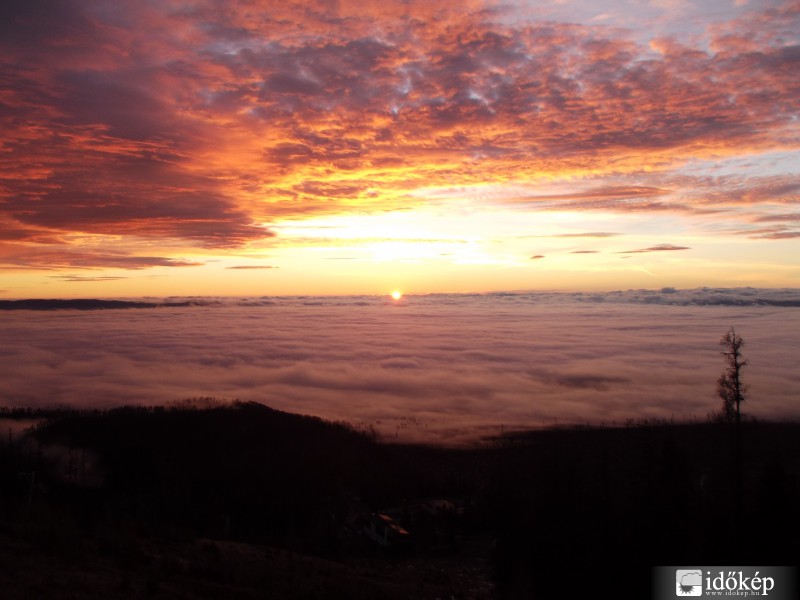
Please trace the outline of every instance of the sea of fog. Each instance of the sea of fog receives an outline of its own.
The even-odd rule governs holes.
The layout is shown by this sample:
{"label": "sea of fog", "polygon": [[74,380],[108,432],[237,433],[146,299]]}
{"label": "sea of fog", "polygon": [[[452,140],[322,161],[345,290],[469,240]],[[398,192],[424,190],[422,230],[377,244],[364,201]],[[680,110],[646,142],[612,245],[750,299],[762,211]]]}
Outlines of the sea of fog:
{"label": "sea of fog", "polygon": [[714,385],[724,366],[718,340],[733,325],[745,340],[744,353],[749,362],[743,374],[749,390],[744,412],[763,419],[800,419],[800,290],[763,290],[748,288],[610,292],[606,293],[510,293],[413,295],[397,301],[380,296],[224,298],[174,298],[159,300],[168,306],[111,310],[0,310],[0,406],[35,406],[110,407],[128,404],[163,404],[204,397],[257,401],[279,409],[375,428],[384,438],[455,443],[511,429],[577,423],[619,423],[649,419],[703,419],[720,407]]}

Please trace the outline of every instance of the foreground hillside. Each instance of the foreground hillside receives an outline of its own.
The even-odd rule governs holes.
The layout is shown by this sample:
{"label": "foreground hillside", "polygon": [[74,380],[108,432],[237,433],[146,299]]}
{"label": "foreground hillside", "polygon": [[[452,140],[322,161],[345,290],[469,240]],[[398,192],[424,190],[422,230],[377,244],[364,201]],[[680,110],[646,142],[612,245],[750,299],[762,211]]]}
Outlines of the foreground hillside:
{"label": "foreground hillside", "polygon": [[592,592],[612,567],[624,565],[629,593],[638,598],[648,589],[652,566],[671,564],[800,564],[800,529],[795,509],[800,499],[800,425],[748,423],[738,437],[734,428],[713,424],[538,431],[489,441],[481,448],[461,450],[383,444],[347,426],[277,411],[252,402],[206,408],[129,408],[95,412],[13,413],[5,416],[40,420],[29,435],[10,434],[0,447],[0,562],[10,567],[0,572],[4,597],[154,598],[486,598],[561,597],[566,581],[576,595]]}

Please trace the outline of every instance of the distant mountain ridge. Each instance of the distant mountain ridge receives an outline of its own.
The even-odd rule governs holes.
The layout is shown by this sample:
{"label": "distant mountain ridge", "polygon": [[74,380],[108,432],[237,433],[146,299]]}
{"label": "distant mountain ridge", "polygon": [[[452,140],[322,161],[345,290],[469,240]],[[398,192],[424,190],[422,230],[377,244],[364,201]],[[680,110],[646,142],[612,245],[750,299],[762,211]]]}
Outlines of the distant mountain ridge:
{"label": "distant mountain ridge", "polygon": [[150,308],[173,307],[183,307],[190,306],[191,302],[156,302],[86,299],[23,299],[19,300],[0,300],[0,310],[38,310],[42,311],[71,309],[76,310],[94,310],[117,309]]}
{"label": "distant mountain ridge", "polygon": [[[499,303],[540,305],[568,301],[584,303],[619,303],[680,306],[753,306],[800,307],[800,288],[712,288],[706,287],[687,289],[665,287],[658,289],[635,289],[593,292],[567,291],[512,291],[500,292],[407,294],[401,304],[426,305],[430,306],[449,305],[461,301]],[[92,310],[175,307],[232,307],[255,308],[267,306],[324,306],[328,305],[361,307],[381,304],[393,306],[398,303],[385,295],[312,296],[175,296],[153,299],[34,299],[0,300],[0,310]]]}

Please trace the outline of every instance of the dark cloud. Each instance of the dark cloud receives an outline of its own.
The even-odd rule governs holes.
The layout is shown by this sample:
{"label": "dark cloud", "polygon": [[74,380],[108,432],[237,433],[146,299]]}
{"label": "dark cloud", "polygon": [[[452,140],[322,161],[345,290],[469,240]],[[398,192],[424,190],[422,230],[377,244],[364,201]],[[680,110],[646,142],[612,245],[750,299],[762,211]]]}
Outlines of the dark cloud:
{"label": "dark cloud", "polygon": [[[4,203],[4,210],[20,227],[13,229],[9,227],[7,236],[28,237],[45,237],[49,231],[51,240],[60,232],[76,231],[114,235],[131,235],[143,237],[181,238],[199,246],[211,248],[236,247],[248,241],[274,236],[267,228],[253,224],[252,219],[222,195],[209,190],[205,192],[177,192],[138,181],[123,168],[112,168],[81,176],[69,174],[54,175],[45,182],[25,181],[13,186],[14,197]],[[142,164],[141,175],[153,164]],[[195,181],[195,187],[203,187],[202,181]]]}
{"label": "dark cloud", "polygon": [[[137,270],[155,267],[191,267],[200,266],[204,263],[180,259],[152,256],[142,256],[119,254],[51,250],[8,253],[0,253],[0,266],[23,267],[34,269],[43,268],[47,270],[59,268],[82,268],[86,269],[109,268],[115,268],[129,270]],[[67,275],[69,279],[77,276]]]}
{"label": "dark cloud", "polygon": [[87,40],[89,47],[103,39],[98,29],[75,2],[67,0],[41,0],[17,1],[3,2],[0,9],[0,45],[7,49],[17,49],[21,52],[30,52],[36,54],[38,50],[49,49],[60,43],[64,44],[64,53],[70,55],[81,51],[80,47],[70,46],[64,43],[75,39]]}
{"label": "dark cloud", "polygon": [[534,255],[529,258],[536,260],[537,259],[541,259],[545,258],[545,255]]}
{"label": "dark cloud", "polygon": [[584,374],[565,374],[554,377],[553,381],[560,385],[571,388],[592,389],[599,391],[607,391],[610,387],[619,386],[629,382],[628,378],[622,377],[611,376],[600,374]]}

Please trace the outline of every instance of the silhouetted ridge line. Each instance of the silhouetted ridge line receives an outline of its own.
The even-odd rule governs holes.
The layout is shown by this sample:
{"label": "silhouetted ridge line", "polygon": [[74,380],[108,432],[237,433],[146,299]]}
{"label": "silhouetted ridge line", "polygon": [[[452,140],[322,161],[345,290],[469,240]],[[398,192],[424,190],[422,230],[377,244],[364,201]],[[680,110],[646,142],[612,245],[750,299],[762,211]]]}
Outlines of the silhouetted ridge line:
{"label": "silhouetted ridge line", "polygon": [[[800,528],[795,509],[800,503],[800,423],[742,422],[742,504],[736,503],[732,428],[716,422],[680,424],[652,422],[615,427],[583,427],[514,432],[470,450],[381,443],[369,432],[319,418],[280,411],[255,402],[220,403],[212,398],[196,398],[173,405],[89,410],[2,409],[0,415],[44,420],[24,435],[0,435],[0,563],[0,584],[9,585],[6,573],[20,571],[25,591],[41,589],[41,577],[29,565],[46,565],[66,577],[76,569],[94,587],[104,572],[114,575],[94,597],[118,598],[119,581],[153,582],[152,589],[177,590],[171,597],[366,598],[453,597],[483,599],[590,597],[623,564],[627,579],[616,597],[646,598],[653,565],[675,564],[684,557],[688,564],[799,564]],[[391,539],[383,522],[398,526],[407,535]],[[212,594],[192,593],[202,585],[214,585]],[[243,585],[253,593],[239,596]]]}
{"label": "silhouetted ridge line", "polygon": [[186,307],[193,304],[189,302],[152,302],[92,299],[25,299],[21,300],[0,300],[0,310],[94,310],[171,307]]}
{"label": "silhouetted ridge line", "polygon": [[775,306],[786,307],[800,307],[800,301],[796,300],[780,300],[760,299],[759,303],[763,305]]}

